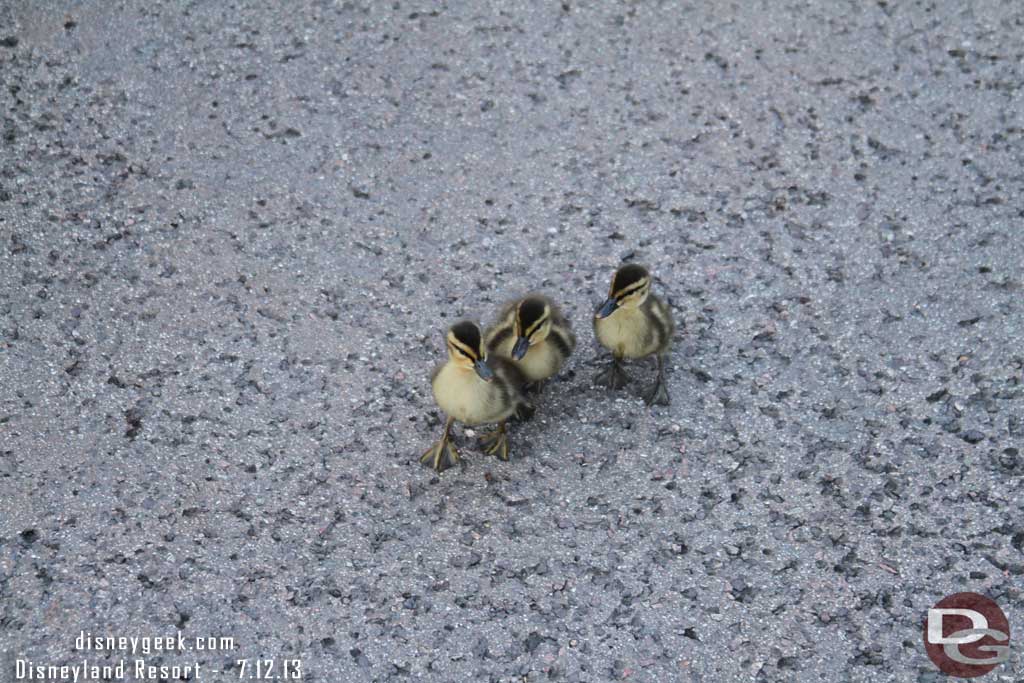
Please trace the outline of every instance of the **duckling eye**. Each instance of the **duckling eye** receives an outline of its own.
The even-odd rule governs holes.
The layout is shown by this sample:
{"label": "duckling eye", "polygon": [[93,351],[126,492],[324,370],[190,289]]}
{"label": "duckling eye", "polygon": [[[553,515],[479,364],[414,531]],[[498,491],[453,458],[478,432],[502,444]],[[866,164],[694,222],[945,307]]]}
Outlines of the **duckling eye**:
{"label": "duckling eye", "polygon": [[449,344],[449,348],[454,351],[467,358],[470,360],[474,360],[474,358],[466,351],[460,347],[453,344]]}
{"label": "duckling eye", "polygon": [[548,317],[543,317],[534,322],[532,326],[526,332],[521,334],[521,336],[525,336],[526,338],[530,339],[549,321]]}
{"label": "duckling eye", "polygon": [[616,298],[617,302],[621,303],[626,299],[634,295],[638,295],[645,291],[649,284],[649,280],[644,280],[635,284],[620,292]]}

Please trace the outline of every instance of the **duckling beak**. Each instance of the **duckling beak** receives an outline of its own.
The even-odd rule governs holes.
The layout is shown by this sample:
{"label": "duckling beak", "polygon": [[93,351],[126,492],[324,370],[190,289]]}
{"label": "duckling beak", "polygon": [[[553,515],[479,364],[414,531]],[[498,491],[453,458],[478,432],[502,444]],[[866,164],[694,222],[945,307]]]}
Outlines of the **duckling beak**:
{"label": "duckling beak", "polygon": [[494,372],[486,363],[482,358],[474,362],[474,368],[479,377],[485,381],[490,382],[494,376]]}
{"label": "duckling beak", "polygon": [[596,318],[602,319],[607,317],[613,313],[618,308],[618,304],[617,300],[613,298],[608,298],[602,305],[595,314]]}
{"label": "duckling beak", "polygon": [[526,354],[529,349],[529,340],[525,337],[519,337],[514,346],[511,353],[512,358],[516,360],[521,360]]}

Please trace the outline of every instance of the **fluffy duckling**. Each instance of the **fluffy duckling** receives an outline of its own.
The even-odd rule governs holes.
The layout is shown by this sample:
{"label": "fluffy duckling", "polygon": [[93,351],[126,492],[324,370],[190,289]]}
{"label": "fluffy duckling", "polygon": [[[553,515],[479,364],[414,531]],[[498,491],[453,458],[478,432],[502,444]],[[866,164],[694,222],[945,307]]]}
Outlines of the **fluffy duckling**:
{"label": "fluffy duckling", "polygon": [[576,340],[568,321],[550,298],[538,294],[530,294],[521,299],[510,303],[500,313],[498,321],[486,334],[486,346],[493,354],[512,359],[516,362],[528,381],[540,391],[545,381],[557,373],[575,348]]}
{"label": "fluffy duckling", "polygon": [[437,404],[448,416],[441,439],[421,456],[421,462],[440,472],[458,463],[459,455],[451,441],[450,429],[455,419],[469,426],[487,423],[498,423],[498,427],[480,442],[486,452],[508,461],[509,451],[505,428],[506,419],[526,403],[522,393],[525,378],[515,364],[506,359],[487,355],[480,329],[474,322],[462,321],[451,326],[446,337],[449,360],[434,371],[431,378],[433,393]]}
{"label": "fluffy duckling", "polygon": [[597,377],[596,381],[613,389],[624,386],[629,379],[621,367],[622,358],[643,358],[652,355],[657,355],[658,369],[656,384],[642,395],[648,405],[656,404],[666,405],[670,402],[664,379],[664,357],[671,343],[674,327],[669,308],[659,299],[650,293],[651,277],[645,268],[636,264],[629,264],[620,268],[613,277],[608,298],[595,312],[594,325],[595,335],[603,346],[613,353],[612,365]]}

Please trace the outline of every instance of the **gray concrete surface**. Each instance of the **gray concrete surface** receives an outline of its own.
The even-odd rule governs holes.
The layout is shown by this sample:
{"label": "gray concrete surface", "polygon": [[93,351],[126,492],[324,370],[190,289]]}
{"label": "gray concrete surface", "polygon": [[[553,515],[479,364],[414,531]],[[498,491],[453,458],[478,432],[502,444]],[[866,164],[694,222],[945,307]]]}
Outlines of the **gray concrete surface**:
{"label": "gray concrete surface", "polygon": [[[948,593],[971,589],[992,596],[1024,635],[1022,224],[1022,6],[1015,2],[490,3],[8,2],[0,4],[0,679],[12,680],[15,658],[70,664],[78,634],[233,636],[235,649],[147,657],[149,664],[200,663],[202,681],[239,680],[238,658],[299,659],[308,681],[942,681],[921,645],[925,610]],[[437,476],[416,461],[440,430],[427,375],[443,355],[442,329],[461,315],[488,321],[503,299],[537,287],[563,302],[580,335],[580,350],[530,423],[513,428],[511,463],[481,456],[460,431],[466,467]],[[681,327],[669,365],[670,408],[647,409],[635,394],[654,366],[633,367],[634,390],[609,396],[591,386],[598,352],[588,320],[617,264],[630,257],[650,266]],[[982,681],[1024,680],[1021,634],[1009,662]]]}

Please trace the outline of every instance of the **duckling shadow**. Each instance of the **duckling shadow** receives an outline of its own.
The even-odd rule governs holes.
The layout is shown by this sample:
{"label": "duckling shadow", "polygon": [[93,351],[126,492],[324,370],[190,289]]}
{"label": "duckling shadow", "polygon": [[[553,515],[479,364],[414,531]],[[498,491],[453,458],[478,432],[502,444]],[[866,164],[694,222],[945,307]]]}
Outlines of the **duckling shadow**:
{"label": "duckling shadow", "polygon": [[[623,383],[613,388],[601,383],[601,378],[607,374],[612,362],[611,357],[598,357],[584,363],[582,368],[576,373],[581,377],[578,381],[574,382],[581,396],[593,397],[597,396],[612,400],[619,397],[629,397],[647,401],[652,393],[652,388],[658,387],[658,362],[656,358],[643,358],[621,363],[618,378]],[[667,389],[662,386],[663,392],[658,392],[658,399],[664,393],[664,400],[668,399]],[[666,366],[665,374],[663,379],[667,380],[671,373]],[[649,406],[667,407],[668,403],[657,403]]]}

